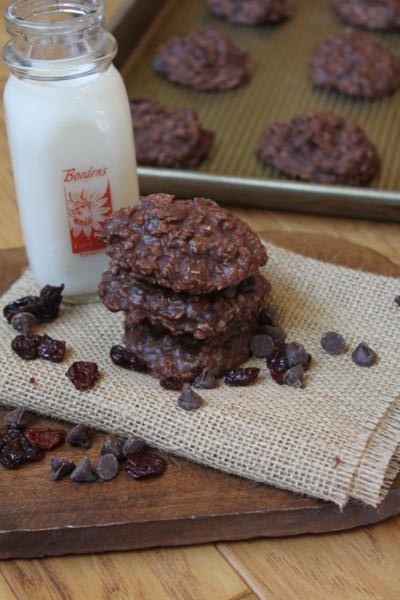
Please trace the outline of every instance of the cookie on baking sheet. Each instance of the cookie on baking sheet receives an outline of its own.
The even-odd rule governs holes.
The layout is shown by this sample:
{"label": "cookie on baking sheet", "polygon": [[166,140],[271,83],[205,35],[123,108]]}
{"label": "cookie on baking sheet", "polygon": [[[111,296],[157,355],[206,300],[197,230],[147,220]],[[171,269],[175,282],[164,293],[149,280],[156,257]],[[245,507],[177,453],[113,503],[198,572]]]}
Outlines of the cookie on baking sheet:
{"label": "cookie on baking sheet", "polygon": [[157,100],[150,98],[137,99],[131,97],[130,104],[132,116],[135,140],[136,156],[138,164],[142,165],[172,168],[182,168],[196,166],[208,156],[214,140],[214,132],[203,129],[195,111],[188,109],[166,109]]}
{"label": "cookie on baking sheet", "polygon": [[374,145],[367,137],[361,128],[355,122],[332,113],[321,113],[308,116],[296,116],[287,124],[271,123],[263,134],[257,150],[257,156],[265,163],[274,167],[279,170],[302,180],[328,184],[338,184],[355,186],[367,183],[378,171],[380,164],[380,158]]}
{"label": "cookie on baking sheet", "polygon": [[247,25],[259,25],[269,23],[276,23],[293,16],[293,4],[292,0],[207,0],[211,12],[216,16],[227,20],[233,23]]}
{"label": "cookie on baking sheet", "polygon": [[373,30],[390,30],[400,28],[400,0],[332,0],[332,5],[340,17],[347,23],[354,26],[358,26]]}
{"label": "cookie on baking sheet", "polygon": [[120,209],[108,220],[103,233],[103,239],[108,245],[106,251],[111,258],[111,266],[130,271],[141,279],[181,292],[195,293],[207,293],[236,285],[257,271],[267,260],[265,248],[258,237],[248,225],[210,199],[198,198],[191,200],[181,200],[172,195],[160,193],[141,197],[138,203],[129,208]]}
{"label": "cookie on baking sheet", "polygon": [[236,286],[231,286],[215,293],[195,295],[180,293],[139,280],[127,272],[111,267],[103,274],[99,289],[100,297],[107,308],[112,311],[126,311],[128,323],[137,323],[146,318],[153,325],[163,327],[174,335],[188,333],[199,339],[221,335],[237,320],[245,321],[255,319],[265,306],[270,287],[269,282],[259,273],[244,280]]}
{"label": "cookie on baking sheet", "polygon": [[172,82],[205,91],[217,91],[226,90],[237,87],[248,79],[250,67],[250,57],[248,53],[242,51],[237,47],[219,30],[209,28],[205,29],[193,30],[188,33],[172,37],[158,48],[153,63],[153,67],[157,73],[163,76]]}
{"label": "cookie on baking sheet", "polygon": [[380,98],[394,92],[400,85],[400,58],[396,56],[388,49],[367,34],[351,30],[347,30],[342,33],[329,36],[319,43],[311,57],[309,63],[312,80],[316,86],[335,89],[350,96],[368,99]]}
{"label": "cookie on baking sheet", "polygon": [[236,322],[234,326],[222,336],[212,337],[200,341],[189,335],[173,336],[165,329],[152,326],[146,321],[136,324],[126,323],[124,342],[128,349],[134,352],[145,364],[148,371],[153,375],[159,378],[177,377],[182,382],[191,381],[205,369],[211,370],[215,376],[221,375],[225,370],[237,367],[251,357],[250,344],[252,337],[260,330],[256,320],[252,322]]}

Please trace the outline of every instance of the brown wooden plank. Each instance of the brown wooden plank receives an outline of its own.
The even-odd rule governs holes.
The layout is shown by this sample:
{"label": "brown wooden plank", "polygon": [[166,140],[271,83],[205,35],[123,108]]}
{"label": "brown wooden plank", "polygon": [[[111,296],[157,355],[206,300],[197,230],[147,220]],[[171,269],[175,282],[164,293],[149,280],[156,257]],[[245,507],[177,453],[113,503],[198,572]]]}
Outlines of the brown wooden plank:
{"label": "brown wooden plank", "polygon": [[112,557],[105,555],[94,557],[89,556],[77,557],[53,558],[46,561],[46,570],[53,581],[57,581],[61,589],[68,586],[72,598],[80,599],[107,600],[116,598],[125,599],[136,597],[130,594],[130,590],[140,590],[140,597],[161,600],[191,599],[206,600],[213,598],[220,600],[234,600],[249,599],[250,590],[229,564],[213,546],[202,547],[192,547],[166,550],[160,549],[145,551],[135,554],[134,560],[129,553],[114,553]]}
{"label": "brown wooden plank", "polygon": [[[49,479],[48,461],[29,465],[19,471],[2,471],[0,482],[0,558],[27,557],[188,544],[219,540],[247,539],[262,536],[282,536],[345,529],[379,521],[400,511],[400,477],[378,510],[351,501],[342,512],[333,504],[307,498],[232,476],[168,456],[169,468],[163,478],[140,482],[129,480],[123,472],[112,482],[90,486],[79,486],[67,480],[54,483]],[[266,231],[265,237],[277,244],[326,260],[349,266],[392,275],[400,275],[400,267],[374,252],[334,238]],[[0,254],[6,281],[10,281],[23,268],[25,261],[23,253],[10,251]],[[103,437],[98,433],[88,454],[95,460]],[[74,449],[62,447],[62,454],[76,459],[83,454]]]}
{"label": "brown wooden plank", "polygon": [[231,544],[219,544],[218,548],[236,571],[241,575],[248,585],[262,597],[271,600],[398,600],[400,595],[399,558],[400,536],[400,516],[390,521],[349,532],[334,533],[328,536],[310,536],[299,538],[273,539]]}

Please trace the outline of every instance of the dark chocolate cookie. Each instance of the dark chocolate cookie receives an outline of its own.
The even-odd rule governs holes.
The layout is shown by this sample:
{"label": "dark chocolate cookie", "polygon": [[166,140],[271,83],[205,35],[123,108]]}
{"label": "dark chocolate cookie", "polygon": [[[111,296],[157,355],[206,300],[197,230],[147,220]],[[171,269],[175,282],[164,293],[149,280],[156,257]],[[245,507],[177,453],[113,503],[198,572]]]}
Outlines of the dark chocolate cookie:
{"label": "dark chocolate cookie", "polygon": [[209,7],[214,15],[227,20],[233,23],[247,25],[257,25],[269,23],[276,23],[293,16],[293,5],[292,0],[208,0]]}
{"label": "dark chocolate cookie", "polygon": [[219,376],[227,369],[236,368],[251,356],[250,341],[259,328],[257,322],[235,323],[234,327],[224,335],[210,338],[200,341],[188,335],[173,336],[164,329],[151,326],[145,321],[139,324],[126,324],[124,341],[129,350],[133,351],[145,364],[148,371],[157,377],[162,378],[176,377],[184,382],[191,381],[205,369],[210,370],[215,376]]}
{"label": "dark chocolate cookie", "polygon": [[129,273],[111,268],[103,274],[99,289],[100,295],[105,306],[112,311],[127,311],[127,322],[137,323],[147,318],[152,325],[162,326],[174,335],[188,333],[199,339],[221,335],[237,320],[254,320],[266,303],[266,298],[270,290],[270,285],[260,273],[246,279],[236,286],[232,286],[211,294],[191,295],[177,292],[138,280]]}
{"label": "dark chocolate cookie", "polygon": [[373,30],[390,30],[400,28],[400,0],[332,0],[332,5],[341,18],[350,25],[358,26]]}
{"label": "dark chocolate cookie", "polygon": [[263,134],[256,155],[264,162],[286,173],[306,181],[313,181],[321,183],[349,185],[359,185],[367,183],[377,172],[381,163],[375,147],[359,126],[352,121],[332,113],[322,113],[309,116],[296,116],[287,124],[271,123]]}
{"label": "dark chocolate cookie", "polygon": [[174,168],[183,168],[197,165],[208,156],[213,143],[214,133],[202,128],[196,113],[190,109],[168,109],[163,107],[155,99],[148,98],[144,99],[131,99],[130,104],[134,128],[136,155],[138,164]]}
{"label": "dark chocolate cookie", "polygon": [[172,195],[159,193],[143,197],[132,207],[119,210],[107,222],[102,236],[108,245],[106,252],[112,258],[111,266],[130,271],[141,279],[181,292],[196,294],[206,293],[236,285],[257,271],[267,260],[266,251],[257,235],[253,233],[248,225],[211,200],[203,198],[196,198],[192,200],[181,200]]}
{"label": "dark chocolate cookie", "polygon": [[343,33],[329,36],[318,45],[310,59],[310,67],[313,83],[318,86],[335,89],[348,95],[361,98],[374,99],[390,94],[400,86],[400,59],[376,40],[363,33],[348,30]]}
{"label": "dark chocolate cookie", "polygon": [[171,82],[206,91],[219,90],[225,90],[236,87],[248,79],[250,66],[249,54],[240,50],[220,31],[211,28],[207,29],[194,30],[186,34],[177,36],[171,38],[158,48],[153,62],[153,66],[156,72],[165,77]]}

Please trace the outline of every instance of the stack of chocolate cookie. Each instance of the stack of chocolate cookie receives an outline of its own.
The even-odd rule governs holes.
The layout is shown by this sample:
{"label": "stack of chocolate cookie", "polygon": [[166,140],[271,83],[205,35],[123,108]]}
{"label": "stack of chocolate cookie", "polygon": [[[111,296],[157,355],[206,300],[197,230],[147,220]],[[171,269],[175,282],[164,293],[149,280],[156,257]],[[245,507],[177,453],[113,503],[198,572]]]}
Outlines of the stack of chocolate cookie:
{"label": "stack of chocolate cookie", "polygon": [[111,262],[101,281],[99,291],[102,300],[110,311],[125,311],[125,343],[145,364],[150,373],[162,379],[175,377],[182,381],[191,381],[206,369],[217,376],[229,368],[236,368],[250,356],[250,340],[259,330],[258,317],[265,304],[271,286],[258,270],[267,260],[265,248],[249,226],[211,200],[203,198],[181,200],[167,194],[154,194],[142,198],[132,207],[118,211],[106,224],[104,235]]}

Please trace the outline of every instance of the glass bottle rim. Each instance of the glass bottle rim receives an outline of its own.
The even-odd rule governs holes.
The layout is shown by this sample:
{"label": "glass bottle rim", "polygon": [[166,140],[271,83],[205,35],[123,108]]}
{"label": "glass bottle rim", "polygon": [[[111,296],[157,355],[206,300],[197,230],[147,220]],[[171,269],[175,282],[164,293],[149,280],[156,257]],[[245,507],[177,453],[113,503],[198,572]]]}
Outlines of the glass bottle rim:
{"label": "glass bottle rim", "polygon": [[6,8],[4,15],[7,30],[10,34],[17,33],[54,35],[60,35],[75,32],[97,24],[101,24],[104,20],[104,5],[102,0],[17,0]]}

